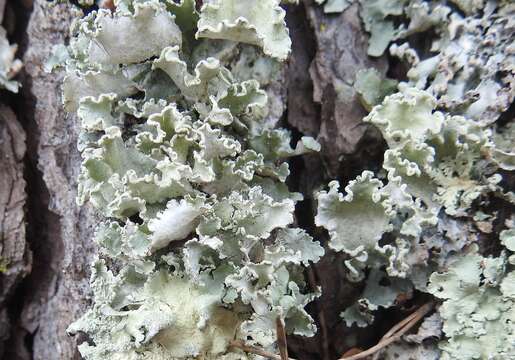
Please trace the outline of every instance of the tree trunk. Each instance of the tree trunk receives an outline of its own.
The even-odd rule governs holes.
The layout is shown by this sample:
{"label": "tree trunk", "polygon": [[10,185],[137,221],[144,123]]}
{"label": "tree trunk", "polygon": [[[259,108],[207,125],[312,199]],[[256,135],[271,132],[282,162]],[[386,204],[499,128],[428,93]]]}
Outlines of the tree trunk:
{"label": "tree trunk", "polygon": [[[0,215],[4,225],[0,232],[9,237],[2,237],[3,254],[9,255],[7,277],[2,278],[2,296],[10,296],[10,306],[4,307],[0,319],[5,319],[5,310],[10,311],[11,320],[10,339],[5,345],[5,359],[79,359],[76,342],[64,332],[68,325],[84,312],[89,303],[89,264],[94,250],[91,239],[95,222],[94,212],[88,206],[78,207],[75,201],[77,189],[77,177],[81,161],[77,146],[78,123],[74,115],[65,113],[62,108],[61,93],[62,72],[46,73],[43,68],[53,44],[63,44],[67,39],[71,22],[77,14],[71,5],[50,6],[45,0],[35,0],[23,37],[25,52],[23,57],[24,69],[23,87],[20,95],[14,102],[20,122],[24,125],[27,136],[27,151],[23,160],[25,146],[23,131],[12,114],[1,107],[2,131],[2,146],[8,151],[2,154],[1,168],[7,172],[7,187],[2,186],[0,192]],[[27,217],[27,231],[25,237],[23,208]],[[25,172],[26,188],[22,176],[24,163]],[[28,244],[30,250],[24,251],[24,244]],[[2,332],[9,329],[1,323]],[[0,307],[5,303],[0,296]],[[12,149],[8,148],[10,140]]]}

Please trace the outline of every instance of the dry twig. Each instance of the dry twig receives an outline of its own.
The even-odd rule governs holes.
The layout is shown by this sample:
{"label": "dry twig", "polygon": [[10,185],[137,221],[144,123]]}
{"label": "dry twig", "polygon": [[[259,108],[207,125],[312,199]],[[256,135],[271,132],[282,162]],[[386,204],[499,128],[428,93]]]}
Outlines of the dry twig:
{"label": "dry twig", "polygon": [[394,342],[398,340],[411,328],[422,319],[425,315],[431,311],[434,305],[432,302],[431,302],[424,305],[397,324],[388,331],[379,342],[379,343],[369,349],[354,355],[347,357],[343,357],[338,360],[355,360],[362,359],[371,355],[375,353]]}
{"label": "dry twig", "polygon": [[287,341],[286,334],[283,321],[279,315],[276,319],[276,325],[277,341],[280,354],[281,360],[288,360],[288,356]]}
{"label": "dry twig", "polygon": [[391,337],[392,336],[406,325],[412,321],[414,317],[418,314],[418,312],[422,307],[415,311],[392,327],[381,339],[380,341],[384,340]]}
{"label": "dry twig", "polygon": [[230,346],[233,347],[238,348],[246,352],[258,355],[274,360],[282,360],[280,355],[273,354],[268,352],[255,346],[247,345],[242,341],[238,340],[233,340],[230,342]]}

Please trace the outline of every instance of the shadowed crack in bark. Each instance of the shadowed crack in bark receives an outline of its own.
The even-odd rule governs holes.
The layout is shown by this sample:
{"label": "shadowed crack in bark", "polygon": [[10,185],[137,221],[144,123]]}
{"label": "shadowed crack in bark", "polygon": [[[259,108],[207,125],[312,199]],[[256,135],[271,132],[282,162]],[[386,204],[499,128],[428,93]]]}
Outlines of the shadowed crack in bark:
{"label": "shadowed crack in bark", "polygon": [[[24,178],[26,149],[26,136],[23,128],[13,109],[14,101],[19,97],[4,90],[0,90],[0,358],[12,359],[5,352],[11,347],[8,342],[13,326],[19,316],[21,310],[19,293],[20,285],[27,274],[31,271],[32,261],[32,254],[26,240],[26,204],[27,200],[26,183]],[[0,22],[7,31],[10,43],[19,43],[18,35],[25,30],[23,21],[18,21],[15,10],[20,4],[7,3],[6,0],[0,0]]]}
{"label": "shadowed crack in bark", "polygon": [[297,7],[292,6],[288,9],[287,20],[292,40],[292,55],[289,66],[288,109],[288,122],[290,126],[306,135],[314,136],[322,145],[321,152],[294,159],[290,162],[291,168],[290,184],[292,190],[302,192],[305,199],[296,206],[297,225],[306,230],[326,247],[326,255],[308,271],[311,287],[322,287],[322,296],[308,306],[309,313],[315,318],[318,328],[316,336],[312,338],[290,336],[287,341],[294,357],[301,359],[333,359],[357,343],[371,343],[376,340],[371,332],[347,328],[338,314],[351,304],[360,293],[362,284],[351,283],[346,279],[345,254],[332,252],[327,246],[328,233],[316,227],[313,220],[316,213],[316,202],[312,195],[331,179],[338,178],[344,184],[365,169],[375,170],[381,166],[384,147],[381,137],[376,130],[364,124],[361,119],[367,114],[359,101],[353,87],[356,72],[360,69],[375,67],[382,73],[386,73],[387,63],[386,58],[372,59],[367,56],[368,37],[361,25],[357,2],[341,14],[324,14],[322,8],[311,0],[307,0]]}
{"label": "shadowed crack in bark", "polygon": [[23,159],[26,150],[25,143],[25,133],[12,110],[4,105],[0,105],[0,220],[0,358],[5,352],[4,342],[9,338],[12,320],[13,320],[9,313],[10,303],[20,282],[30,272],[31,262],[31,255],[25,240],[25,213],[24,208],[27,197],[25,191],[25,181],[23,177]]}
{"label": "shadowed crack in bark", "polygon": [[61,93],[62,72],[48,74],[43,71],[43,66],[50,53],[52,44],[64,43],[72,20],[78,13],[69,5],[50,6],[45,0],[36,0],[33,5],[33,10],[25,34],[24,72],[22,95],[23,99],[17,108],[21,121],[25,125],[28,149],[26,178],[28,182],[29,202],[28,206],[29,222],[27,238],[34,254],[34,269],[23,283],[17,295],[20,303],[20,315],[16,322],[9,344],[7,359],[80,359],[75,340],[66,334],[67,326],[82,314],[89,304],[89,267],[93,250],[91,241],[95,216],[88,206],[80,208],[75,203],[77,185],[76,181],[81,161],[76,146],[78,124],[75,118],[65,114],[62,108]]}

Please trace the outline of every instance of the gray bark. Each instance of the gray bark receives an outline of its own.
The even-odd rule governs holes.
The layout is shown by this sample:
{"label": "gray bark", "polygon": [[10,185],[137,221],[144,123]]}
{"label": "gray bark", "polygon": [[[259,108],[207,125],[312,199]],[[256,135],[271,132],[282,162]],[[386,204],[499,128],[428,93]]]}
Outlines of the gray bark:
{"label": "gray bark", "polygon": [[4,342],[9,338],[11,327],[7,309],[9,302],[13,297],[16,288],[24,277],[30,272],[31,264],[31,254],[26,243],[25,216],[24,207],[26,203],[25,181],[23,177],[24,164],[23,159],[26,151],[25,140],[25,133],[12,110],[4,105],[0,105],[0,175],[0,223],[0,357],[5,352]]}
{"label": "gray bark", "polygon": [[28,138],[28,160],[33,168],[29,175],[30,222],[27,240],[30,244],[34,258],[33,270],[24,283],[25,291],[23,298],[23,307],[11,339],[8,359],[72,359],[79,358],[75,340],[66,334],[66,328],[75,319],[82,314],[89,304],[88,272],[93,250],[91,239],[95,220],[94,214],[88,206],[78,207],[75,201],[80,158],[76,145],[78,127],[76,117],[63,112],[61,98],[61,85],[63,74],[59,72],[48,74],[44,72],[43,66],[50,53],[52,44],[64,43],[69,32],[70,25],[75,13],[69,5],[50,6],[45,0],[35,0],[26,32],[26,51],[23,58],[25,73],[23,84],[23,110],[19,114],[26,125]]}

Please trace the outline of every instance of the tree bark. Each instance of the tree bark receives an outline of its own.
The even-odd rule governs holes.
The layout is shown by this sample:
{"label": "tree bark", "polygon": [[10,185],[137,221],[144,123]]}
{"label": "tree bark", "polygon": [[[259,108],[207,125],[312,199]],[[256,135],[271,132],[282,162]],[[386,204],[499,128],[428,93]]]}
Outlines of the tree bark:
{"label": "tree bark", "polygon": [[26,152],[25,133],[12,110],[4,105],[0,105],[0,171],[1,175],[0,180],[0,356],[5,352],[4,343],[9,337],[11,328],[11,322],[8,312],[8,307],[17,287],[25,276],[30,272],[31,264],[31,253],[27,247],[25,225],[25,212],[24,208],[27,198],[25,187],[26,183],[23,177],[24,166],[23,161]]}
{"label": "tree bark", "polygon": [[77,14],[71,5],[62,4],[54,6],[43,0],[35,0],[25,36],[26,50],[23,59],[25,72],[22,95],[23,99],[18,112],[27,130],[27,162],[29,166],[26,177],[29,184],[26,189],[29,201],[27,212],[29,218],[27,237],[33,256],[32,272],[24,281],[21,292],[16,300],[24,302],[12,334],[5,359],[79,359],[76,341],[65,333],[68,325],[82,314],[89,304],[89,267],[94,249],[91,240],[96,218],[90,206],[78,207],[75,201],[77,189],[77,178],[81,160],[76,146],[78,130],[78,123],[76,117],[63,111],[61,97],[61,85],[63,73],[59,71],[49,74],[43,71],[44,64],[50,53],[52,45],[64,43],[67,39],[71,22]]}

